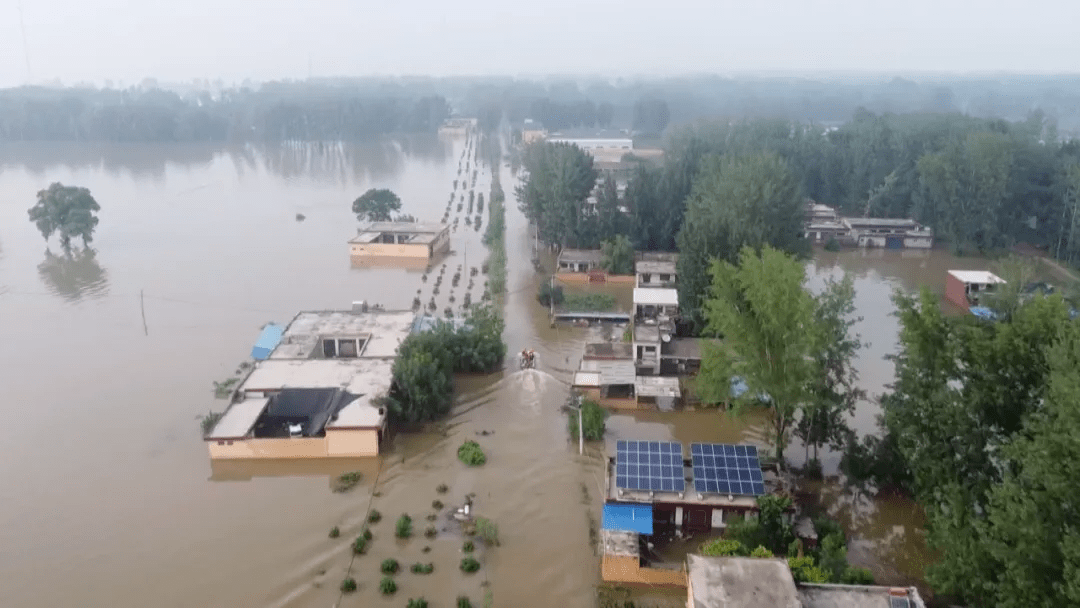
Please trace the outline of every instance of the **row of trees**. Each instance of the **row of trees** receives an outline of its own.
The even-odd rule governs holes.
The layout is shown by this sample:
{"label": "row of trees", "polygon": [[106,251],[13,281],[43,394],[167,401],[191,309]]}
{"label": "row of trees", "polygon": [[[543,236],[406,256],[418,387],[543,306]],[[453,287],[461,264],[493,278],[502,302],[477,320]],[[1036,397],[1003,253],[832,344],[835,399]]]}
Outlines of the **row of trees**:
{"label": "row of trees", "polygon": [[158,89],[131,89],[123,90],[18,88],[0,91],[0,141],[81,141],[168,142],[246,140],[349,140],[390,133],[434,132],[451,111],[444,97],[428,94],[396,95],[375,89],[311,84],[268,86],[257,89],[228,90],[215,95],[204,92],[185,96]]}
{"label": "row of trees", "polygon": [[852,479],[873,483],[878,488],[897,486],[913,494],[928,514],[928,542],[940,558],[926,570],[933,589],[969,605],[1012,607],[1080,605],[1080,536],[1077,529],[1080,488],[1074,472],[1080,453],[1080,327],[1070,319],[1070,308],[1059,296],[1037,297],[1009,308],[995,323],[942,315],[937,296],[926,290],[915,296],[895,295],[902,325],[899,354],[895,358],[897,380],[883,400],[883,435],[852,444],[841,465]]}

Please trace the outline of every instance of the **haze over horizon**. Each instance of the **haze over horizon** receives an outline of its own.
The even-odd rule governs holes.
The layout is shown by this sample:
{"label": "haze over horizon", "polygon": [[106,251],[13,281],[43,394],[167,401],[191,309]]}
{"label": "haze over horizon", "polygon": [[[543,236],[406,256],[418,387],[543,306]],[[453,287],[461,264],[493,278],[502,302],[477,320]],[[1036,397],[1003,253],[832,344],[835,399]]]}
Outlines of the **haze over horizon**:
{"label": "haze over horizon", "polygon": [[324,0],[315,5],[283,0],[254,4],[237,0],[141,1],[7,0],[0,14],[0,87],[60,80],[65,83],[119,81],[132,84],[148,77],[174,82],[202,78],[230,82],[330,76],[603,74],[652,76],[697,73],[747,73],[856,72],[1077,73],[1080,41],[1071,30],[1080,17],[1080,3],[992,0],[974,6],[961,0],[911,0],[886,11],[863,0],[672,1],[665,3],[551,0],[542,6],[483,0],[460,0],[454,6],[430,0],[358,3]]}

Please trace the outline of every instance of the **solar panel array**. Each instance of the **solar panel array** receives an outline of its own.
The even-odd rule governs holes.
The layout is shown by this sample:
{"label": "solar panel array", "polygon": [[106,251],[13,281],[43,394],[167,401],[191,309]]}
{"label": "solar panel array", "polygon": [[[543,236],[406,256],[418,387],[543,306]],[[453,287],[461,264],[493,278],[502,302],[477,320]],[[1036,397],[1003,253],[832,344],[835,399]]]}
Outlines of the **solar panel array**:
{"label": "solar panel array", "polygon": [[617,444],[616,465],[616,487],[631,490],[674,492],[683,492],[685,488],[682,447],[680,443],[674,442],[619,440]]}
{"label": "solar panel array", "polygon": [[694,482],[695,490],[700,493],[758,496],[765,493],[761,468],[756,447],[751,445],[711,444],[693,443],[691,447],[691,460],[694,472]]}

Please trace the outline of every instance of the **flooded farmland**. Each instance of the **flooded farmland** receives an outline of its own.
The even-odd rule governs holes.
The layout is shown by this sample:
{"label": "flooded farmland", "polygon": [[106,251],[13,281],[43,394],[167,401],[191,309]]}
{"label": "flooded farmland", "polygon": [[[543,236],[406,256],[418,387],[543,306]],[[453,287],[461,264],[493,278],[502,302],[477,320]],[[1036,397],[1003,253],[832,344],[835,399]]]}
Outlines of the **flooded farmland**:
{"label": "flooded farmland", "polygon": [[[583,457],[569,441],[560,408],[590,329],[548,326],[546,311],[536,303],[531,234],[511,195],[507,203],[509,273],[505,338],[511,354],[527,346],[537,349],[539,370],[458,378],[456,407],[448,419],[424,432],[397,433],[378,460],[210,464],[196,417],[225,403],[214,400],[211,382],[231,375],[267,321],[287,322],[299,310],[347,308],[354,299],[405,310],[417,299],[435,314],[460,308],[467,291],[475,302],[483,291],[483,273],[470,274],[485,258],[478,229],[464,221],[488,211],[467,213],[470,190],[489,196],[490,168],[477,165],[472,142],[431,137],[356,146],[336,144],[227,148],[167,146],[7,146],[0,148],[0,359],[8,437],[0,469],[7,491],[0,505],[0,542],[10,557],[0,561],[0,606],[402,606],[407,598],[423,596],[439,608],[465,593],[478,607],[489,590],[496,606],[593,606],[600,565],[589,535],[600,516],[603,445],[589,445]],[[985,268],[981,259],[954,260],[944,253],[870,252],[821,253],[811,264],[812,278],[846,270],[855,275],[863,350],[859,363],[862,385],[874,396],[890,381],[897,326],[889,299],[894,288],[911,290],[924,283],[940,291],[946,268]],[[350,263],[346,241],[356,233],[350,202],[369,187],[390,187],[418,220],[456,222],[450,254],[430,268],[357,267]],[[902,500],[863,504],[826,485],[821,501],[848,524],[855,538],[852,561],[872,568],[884,583],[917,581],[925,558],[918,509]],[[103,207],[92,253],[68,259],[46,245],[25,214],[38,190],[55,181],[88,187]],[[761,442],[760,424],[752,418],[705,412],[617,414],[609,419],[608,442],[624,438]],[[446,514],[475,492],[475,512],[499,524],[501,546],[478,553],[484,567],[473,575],[458,570],[462,540]],[[383,514],[367,554],[353,558],[349,546],[372,508]],[[455,450],[466,437],[479,441],[489,456],[486,466],[468,470],[456,460]],[[378,563],[393,556],[403,564],[396,596],[380,596]],[[346,494],[333,493],[330,482],[342,471],[362,471],[361,485]],[[393,521],[404,512],[412,516],[416,533],[408,542],[393,539]],[[861,432],[873,431],[877,405],[868,400],[853,421]],[[342,597],[337,587],[348,571],[357,579],[359,592]],[[408,573],[413,562],[434,563],[431,575]],[[499,168],[508,195],[514,183],[508,169]],[[794,464],[802,460],[802,448],[794,445],[788,455]],[[839,457],[826,455],[826,472],[835,471]],[[438,530],[433,540],[422,533],[431,524]],[[327,538],[335,525],[342,537]]]}

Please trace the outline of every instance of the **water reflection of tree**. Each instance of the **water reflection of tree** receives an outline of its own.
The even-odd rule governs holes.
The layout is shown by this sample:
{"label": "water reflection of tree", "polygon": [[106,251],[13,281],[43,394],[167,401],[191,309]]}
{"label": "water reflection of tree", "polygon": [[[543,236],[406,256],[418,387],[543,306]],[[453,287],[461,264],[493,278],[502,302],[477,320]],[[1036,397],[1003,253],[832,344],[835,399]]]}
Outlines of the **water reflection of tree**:
{"label": "water reflection of tree", "polygon": [[81,170],[103,170],[112,175],[128,173],[137,178],[163,179],[167,166],[176,164],[188,168],[211,163],[221,148],[218,144],[172,144],[116,143],[73,144],[69,142],[8,142],[0,145],[0,168],[21,168],[32,174],[41,174],[61,167],[71,172]]}
{"label": "water reflection of tree", "polygon": [[[408,157],[430,162],[445,162],[449,155],[449,145],[434,136],[417,136],[413,135],[359,142],[343,142],[337,141],[315,142],[289,141],[264,143],[259,150],[267,170],[271,173],[287,180],[302,179],[345,185],[351,182],[367,182],[380,181],[401,171]],[[239,160],[234,155],[234,162],[240,164]]]}
{"label": "water reflection of tree", "polygon": [[75,302],[84,298],[93,298],[105,295],[108,291],[107,273],[96,260],[96,253],[93,249],[83,248],[74,250],[69,253],[58,255],[47,249],[44,261],[38,265],[39,275],[51,293],[71,302]]}

